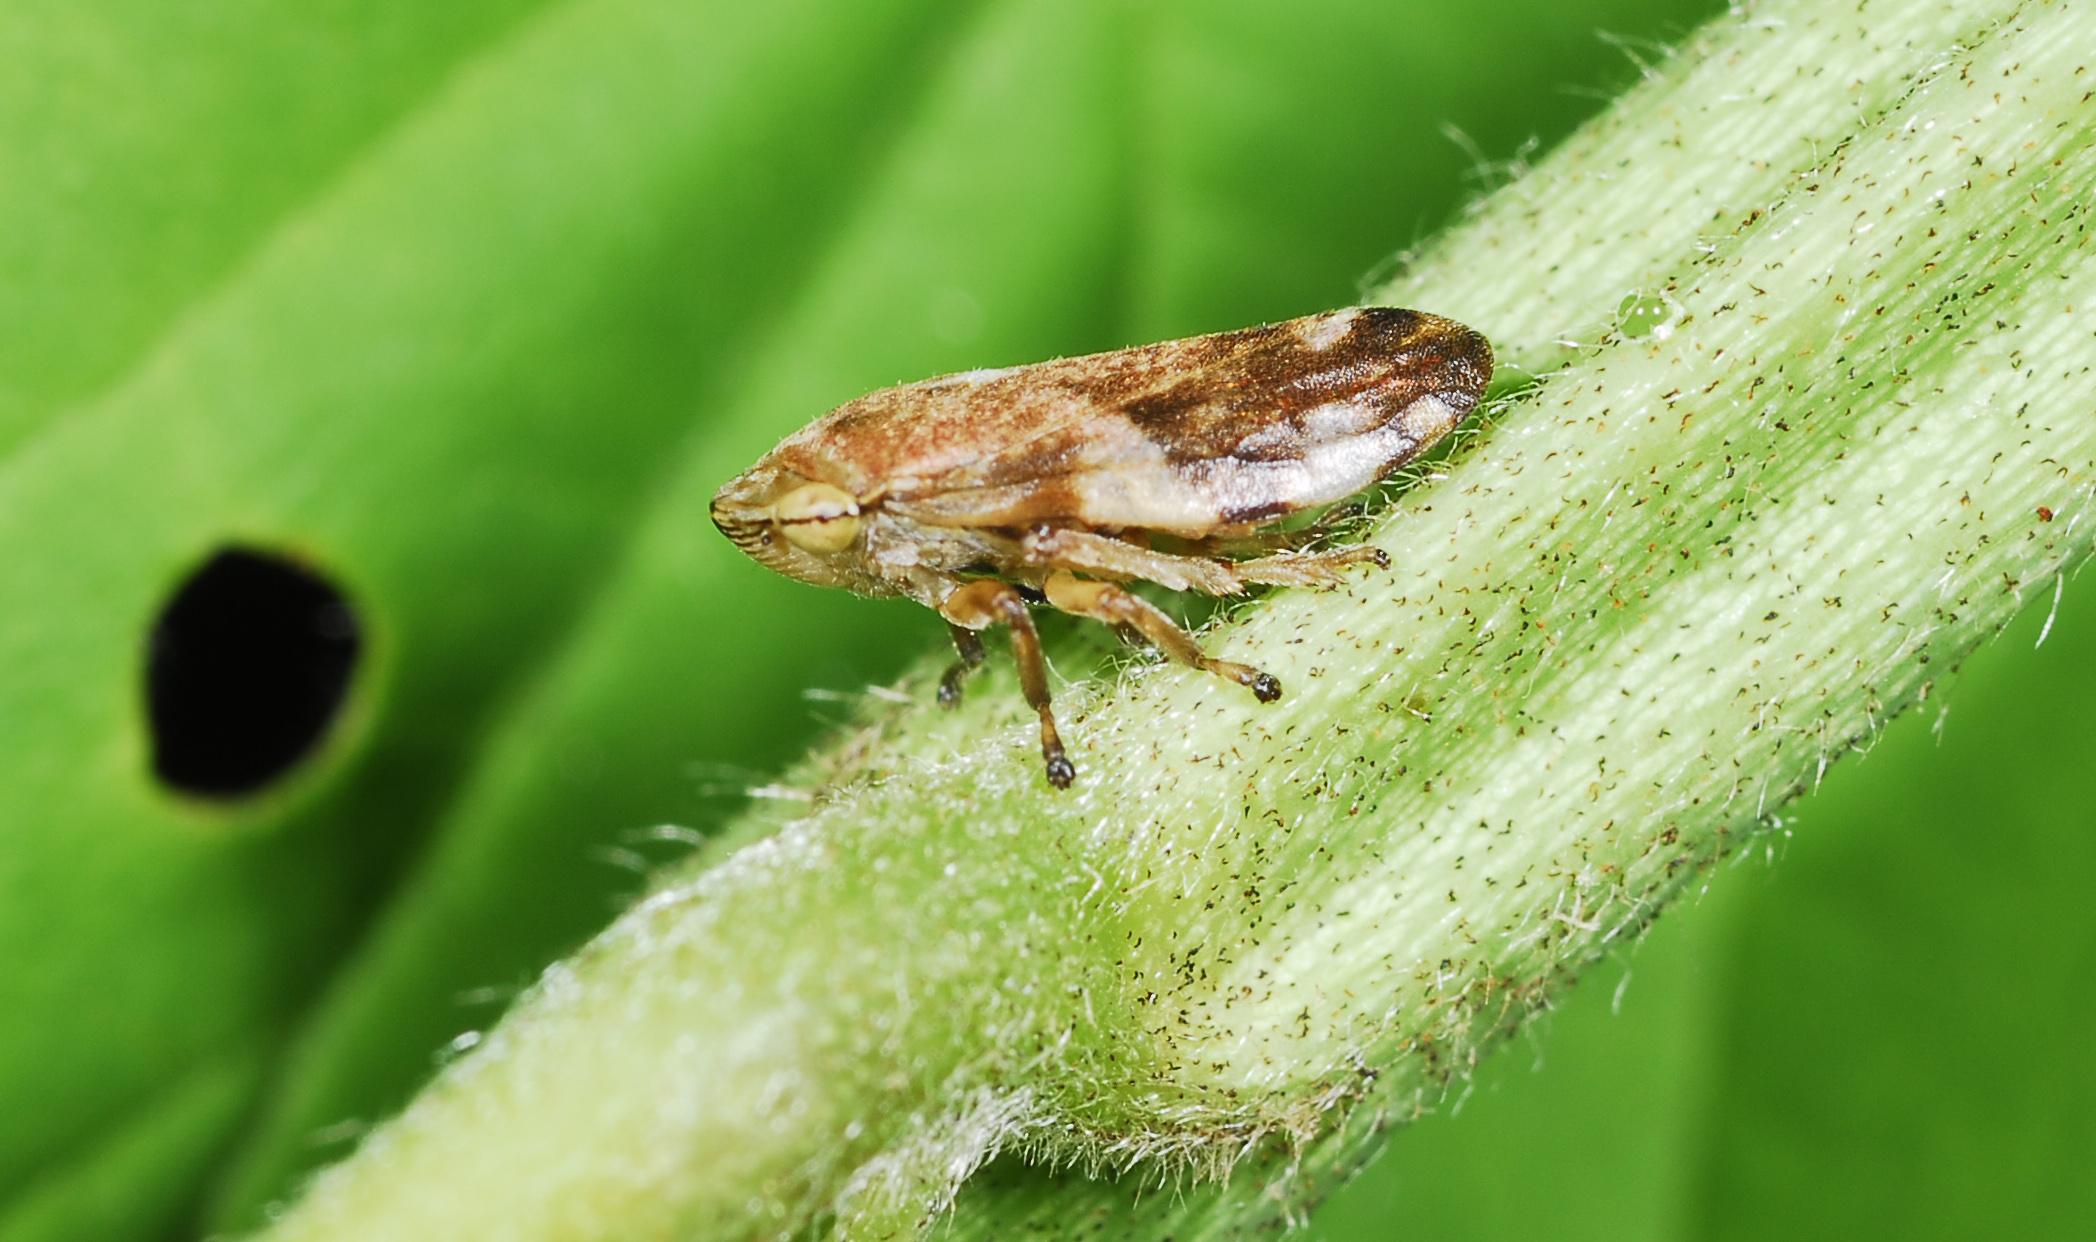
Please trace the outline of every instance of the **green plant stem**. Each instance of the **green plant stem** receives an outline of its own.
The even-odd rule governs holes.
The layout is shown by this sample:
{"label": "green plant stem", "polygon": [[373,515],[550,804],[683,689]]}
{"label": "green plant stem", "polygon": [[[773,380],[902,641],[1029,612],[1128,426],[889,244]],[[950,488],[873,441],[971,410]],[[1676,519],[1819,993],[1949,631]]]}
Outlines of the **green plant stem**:
{"label": "green plant stem", "polygon": [[[824,793],[753,819],[546,977],[486,1039],[297,1203],[269,1237],[744,1238],[826,1228],[854,1236],[907,1236],[951,1209],[954,1236],[1219,1234],[1310,1202],[1501,1035],[1906,706],[2090,549],[2096,453],[2096,274],[2085,199],[2096,178],[2096,16],[2065,2],[1829,7],[1793,0],[1728,17],[1541,167],[1499,192],[1382,293],[1464,319],[1491,334],[1517,389],[1373,527],[1397,567],[1334,593],[1275,592],[1206,636],[1212,648],[1279,673],[1290,694],[1270,708],[1211,678],[1159,665],[1061,691],[1080,782],[1064,795],[1042,787],[1030,731],[995,678],[959,714],[889,710],[800,774]],[[1093,1174],[1052,1177],[1012,1163],[970,1186],[968,1174],[1000,1151]],[[1187,1194],[1137,1194],[1178,1174],[1207,1179]]]}

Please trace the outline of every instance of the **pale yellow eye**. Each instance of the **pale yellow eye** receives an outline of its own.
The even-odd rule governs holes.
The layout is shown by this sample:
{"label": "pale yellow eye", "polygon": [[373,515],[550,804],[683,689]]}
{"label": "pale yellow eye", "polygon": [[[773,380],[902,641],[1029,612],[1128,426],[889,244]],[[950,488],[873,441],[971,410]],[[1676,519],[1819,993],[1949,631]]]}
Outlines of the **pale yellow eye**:
{"label": "pale yellow eye", "polygon": [[857,502],[851,494],[833,485],[818,482],[805,484],[782,495],[772,506],[772,520],[789,541],[806,551],[818,553],[835,553],[850,547],[857,538],[861,524]]}

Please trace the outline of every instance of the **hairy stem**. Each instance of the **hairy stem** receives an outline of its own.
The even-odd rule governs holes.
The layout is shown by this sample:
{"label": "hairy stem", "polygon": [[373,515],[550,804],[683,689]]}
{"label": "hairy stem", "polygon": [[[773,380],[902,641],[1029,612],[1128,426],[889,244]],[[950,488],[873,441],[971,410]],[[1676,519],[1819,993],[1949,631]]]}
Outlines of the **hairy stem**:
{"label": "hairy stem", "polygon": [[[1397,566],[1337,593],[1275,592],[1208,634],[1213,650],[1279,673],[1290,695],[1271,707],[1201,674],[1153,664],[1059,692],[1079,784],[1062,795],[1041,786],[1031,728],[993,677],[958,714],[890,710],[804,772],[822,796],[750,822],[548,975],[476,1049],[311,1189],[271,1236],[764,1237],[810,1230],[906,1237],[950,1210],[955,1236],[1211,1235],[1307,1204],[1506,1030],[1902,708],[2091,548],[2096,445],[2096,269],[2085,201],[2096,180],[2096,15],[2069,3],[1825,4],[1790,0],[1738,12],[1412,264],[1380,297],[1461,318],[1492,336],[1514,384],[1438,469],[1377,516],[1373,535]],[[1139,1194],[1163,1176],[1220,1174],[1182,1194]],[[998,1152],[1076,1170],[1053,1178],[1014,1158],[969,1181]]]}

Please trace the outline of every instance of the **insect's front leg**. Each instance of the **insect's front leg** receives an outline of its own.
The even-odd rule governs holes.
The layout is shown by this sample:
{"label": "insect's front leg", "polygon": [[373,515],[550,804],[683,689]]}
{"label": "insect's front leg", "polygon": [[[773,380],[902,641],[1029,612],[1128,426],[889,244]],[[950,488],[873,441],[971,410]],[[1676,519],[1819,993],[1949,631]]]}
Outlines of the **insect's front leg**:
{"label": "insect's front leg", "polygon": [[1212,658],[1203,653],[1195,639],[1158,608],[1115,584],[1080,580],[1067,572],[1057,571],[1045,581],[1044,590],[1049,603],[1061,611],[1118,626],[1130,626],[1172,658],[1248,687],[1261,702],[1273,702],[1281,696],[1281,684],[1272,675],[1246,665]]}
{"label": "insect's front leg", "polygon": [[986,655],[979,633],[948,620],[948,628],[958,654],[956,661],[948,667],[940,681],[937,698],[941,706],[951,708],[960,704],[965,678],[984,662]]}
{"label": "insect's front leg", "polygon": [[[1074,778],[1074,767],[1066,756],[1052,714],[1045,663],[1025,598],[1013,584],[993,579],[981,579],[963,585],[944,598],[937,609],[950,624],[973,633],[1002,622],[1009,628],[1023,695],[1038,715],[1046,779],[1057,788],[1067,788]],[[964,661],[968,650],[962,648]]]}

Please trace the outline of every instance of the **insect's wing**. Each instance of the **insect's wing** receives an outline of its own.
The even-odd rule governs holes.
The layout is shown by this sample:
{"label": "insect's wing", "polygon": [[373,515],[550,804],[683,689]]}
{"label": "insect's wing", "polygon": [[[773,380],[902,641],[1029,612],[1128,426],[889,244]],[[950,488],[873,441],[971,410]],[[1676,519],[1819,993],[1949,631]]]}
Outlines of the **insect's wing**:
{"label": "insect's wing", "polygon": [[1279,324],[992,372],[967,373],[877,393],[841,408],[805,433],[809,444],[837,449],[830,467],[850,462],[889,510],[936,525],[1007,528],[1062,521],[1105,530],[1146,529],[1191,536],[1265,520],[1349,496],[1421,452],[1469,414],[1492,371],[1489,347],[1480,335],[1452,321],[1405,310],[1369,308],[1333,312]]}

